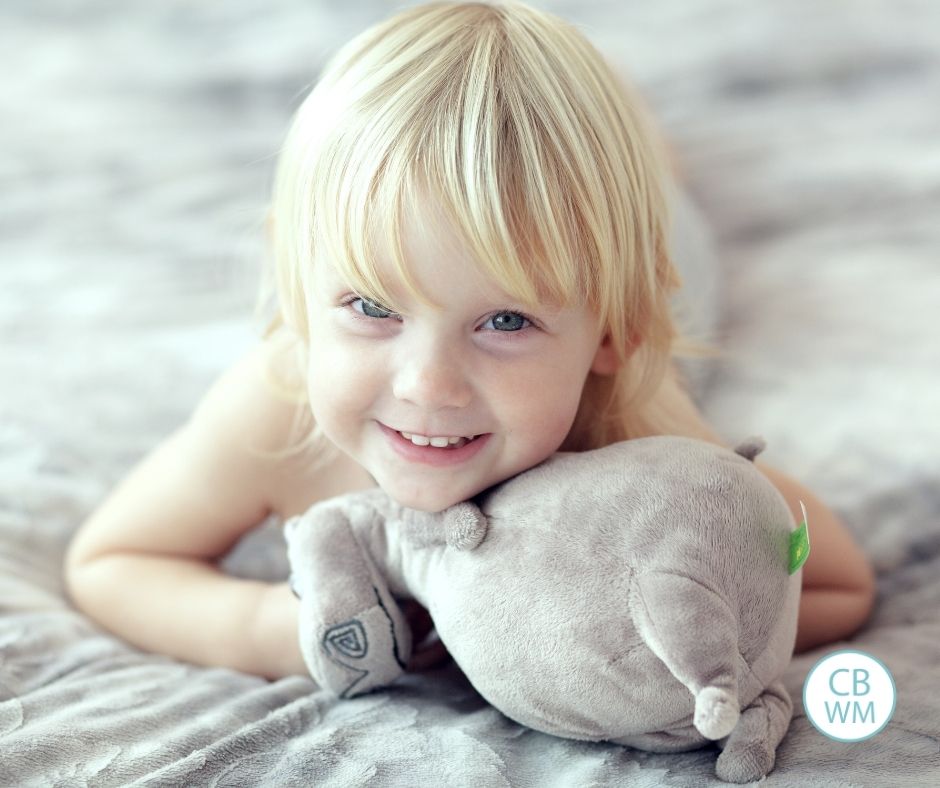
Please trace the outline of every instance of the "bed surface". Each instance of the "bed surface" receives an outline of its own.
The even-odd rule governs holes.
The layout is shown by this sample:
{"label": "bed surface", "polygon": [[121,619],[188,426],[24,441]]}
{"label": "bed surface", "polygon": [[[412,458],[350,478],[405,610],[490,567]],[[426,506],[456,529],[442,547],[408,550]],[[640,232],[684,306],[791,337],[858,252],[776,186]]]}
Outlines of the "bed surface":
{"label": "bed surface", "polygon": [[[233,785],[699,786],[712,784],[717,747],[671,756],[563,740],[521,728],[487,706],[454,666],[407,677],[388,691],[340,703],[326,697],[302,676],[274,682],[143,653],[99,630],[67,604],[59,572],[69,535],[134,462],[181,422],[215,376],[254,340],[250,321],[267,189],[290,112],[330,50],[397,7],[394,3],[326,4],[292,0],[146,4],[37,0],[0,6],[0,178],[0,719],[0,786]],[[795,715],[767,786],[935,786],[940,770],[940,348],[935,329],[940,295],[940,4],[879,0],[862,4],[725,0],[580,4],[570,1],[538,4],[573,21],[641,86],[678,151],[689,189],[714,231],[721,267],[720,320],[712,337],[727,353],[700,383],[701,406],[728,443],[758,432],[769,444],[762,459],[804,482],[843,517],[878,569],[879,596],[872,621],[857,637],[794,657],[786,678]],[[818,734],[801,709],[802,680],[818,658],[847,644],[869,652],[889,666],[899,692],[893,719],[881,733],[861,744],[838,743]],[[279,523],[269,519],[237,546],[224,564],[233,573],[274,580],[287,575]]]}

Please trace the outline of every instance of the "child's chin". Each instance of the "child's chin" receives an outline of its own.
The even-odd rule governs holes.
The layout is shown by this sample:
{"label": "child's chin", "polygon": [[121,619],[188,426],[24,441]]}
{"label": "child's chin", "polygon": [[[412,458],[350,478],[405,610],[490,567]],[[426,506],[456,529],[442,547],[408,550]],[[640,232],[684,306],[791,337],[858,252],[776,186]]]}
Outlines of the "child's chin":
{"label": "child's chin", "polygon": [[455,497],[451,494],[446,496],[432,493],[426,489],[416,493],[400,490],[387,490],[388,494],[400,505],[407,508],[428,513],[437,513],[445,510],[467,499],[463,497]]}

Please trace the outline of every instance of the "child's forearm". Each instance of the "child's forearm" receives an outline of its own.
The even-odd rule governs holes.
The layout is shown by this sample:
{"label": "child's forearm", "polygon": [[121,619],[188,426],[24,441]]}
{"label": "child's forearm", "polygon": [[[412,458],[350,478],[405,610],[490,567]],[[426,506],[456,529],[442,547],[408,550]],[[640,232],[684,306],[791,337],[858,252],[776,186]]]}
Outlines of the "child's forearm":
{"label": "child's forearm", "polygon": [[296,644],[296,616],[288,627],[286,620],[278,622],[283,630],[276,650],[269,643],[271,622],[266,602],[275,586],[267,583],[230,577],[211,564],[200,560],[148,555],[115,554],[101,557],[82,565],[68,568],[66,578],[71,597],[77,607],[105,628],[143,650],[160,653],[198,665],[224,667],[269,678],[281,677],[293,642],[299,660],[299,648]]}

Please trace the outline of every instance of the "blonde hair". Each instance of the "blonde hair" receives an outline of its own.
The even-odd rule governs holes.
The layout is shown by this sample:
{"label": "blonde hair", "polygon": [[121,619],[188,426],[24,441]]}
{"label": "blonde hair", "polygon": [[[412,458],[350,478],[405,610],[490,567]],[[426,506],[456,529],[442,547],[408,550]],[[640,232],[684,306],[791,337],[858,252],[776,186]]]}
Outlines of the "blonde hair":
{"label": "blonde hair", "polygon": [[[392,285],[377,271],[374,239],[391,239],[390,255],[400,279],[416,299],[432,304],[413,281],[401,245],[401,221],[420,183],[430,189],[483,271],[521,302],[534,308],[539,302],[590,306],[610,332],[622,367],[612,376],[589,374],[573,426],[560,449],[576,452],[643,435],[678,433],[716,439],[696,417],[672,362],[675,355],[712,355],[708,346],[679,336],[670,309],[671,294],[682,284],[668,252],[667,157],[642,103],[577,28],[552,15],[518,2],[434,2],[408,8],[360,34],[336,52],[295,114],[276,171],[269,227],[274,274],[263,283],[255,315],[261,316],[271,294],[278,300],[262,336],[291,335],[295,363],[304,371],[309,329],[306,306],[315,261],[331,263],[359,294],[397,312]],[[285,384],[302,408],[304,375]],[[326,443],[315,424],[298,449]]]}

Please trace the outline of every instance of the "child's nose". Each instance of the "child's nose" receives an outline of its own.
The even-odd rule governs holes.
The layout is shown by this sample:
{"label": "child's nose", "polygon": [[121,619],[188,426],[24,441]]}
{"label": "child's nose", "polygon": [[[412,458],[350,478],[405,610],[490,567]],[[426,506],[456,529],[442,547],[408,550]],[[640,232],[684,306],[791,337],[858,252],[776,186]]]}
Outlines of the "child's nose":
{"label": "child's nose", "polygon": [[452,354],[449,358],[445,351],[412,356],[400,366],[394,376],[393,391],[396,398],[411,402],[418,407],[430,411],[447,407],[462,408],[469,406],[472,399],[472,387],[458,360]]}

